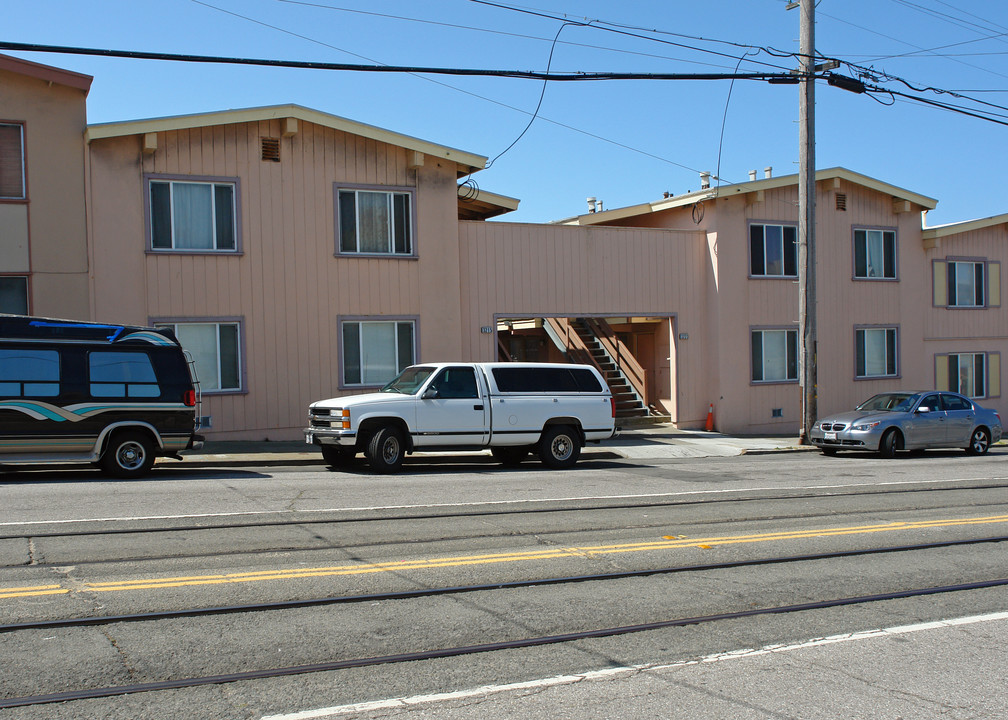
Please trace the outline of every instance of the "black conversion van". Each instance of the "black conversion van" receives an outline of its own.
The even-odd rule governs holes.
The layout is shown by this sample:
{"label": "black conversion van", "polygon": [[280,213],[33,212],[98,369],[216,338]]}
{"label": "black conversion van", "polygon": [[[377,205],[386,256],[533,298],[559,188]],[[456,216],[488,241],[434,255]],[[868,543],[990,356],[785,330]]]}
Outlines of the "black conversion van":
{"label": "black conversion van", "polygon": [[107,473],[126,478],[140,477],[150,471],[156,456],[178,457],[181,450],[202,446],[203,438],[197,434],[199,393],[194,369],[171,330],[0,314],[0,467],[24,464],[86,462],[99,464]]}

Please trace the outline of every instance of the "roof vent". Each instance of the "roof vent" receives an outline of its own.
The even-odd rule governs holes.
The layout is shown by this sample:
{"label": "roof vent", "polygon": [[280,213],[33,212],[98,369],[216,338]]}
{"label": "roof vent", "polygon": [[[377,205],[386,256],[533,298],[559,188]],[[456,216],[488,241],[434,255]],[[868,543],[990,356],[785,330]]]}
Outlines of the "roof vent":
{"label": "roof vent", "polygon": [[705,190],[710,188],[711,172],[701,172],[700,174],[701,186],[701,190]]}
{"label": "roof vent", "polygon": [[587,197],[586,200],[588,207],[590,213],[596,213],[596,204],[597,202],[596,197]]}
{"label": "roof vent", "polygon": [[261,159],[265,161],[280,162],[280,142],[279,138],[273,138],[261,137]]}
{"label": "roof vent", "polygon": [[755,181],[757,178],[757,172],[754,168],[754,170],[750,170],[748,173],[750,182],[751,181]]}
{"label": "roof vent", "polygon": [[768,166],[764,168],[764,177],[768,179],[772,177],[772,166]]}
{"label": "roof vent", "polygon": [[835,209],[839,211],[846,211],[847,199],[846,194],[842,193],[835,193]]}

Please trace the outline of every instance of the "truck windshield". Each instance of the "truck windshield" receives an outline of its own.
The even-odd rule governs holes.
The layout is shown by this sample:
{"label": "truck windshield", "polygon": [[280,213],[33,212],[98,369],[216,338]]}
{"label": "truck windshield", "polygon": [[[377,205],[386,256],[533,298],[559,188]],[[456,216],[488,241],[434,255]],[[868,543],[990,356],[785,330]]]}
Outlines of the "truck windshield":
{"label": "truck windshield", "polygon": [[407,368],[385,386],[381,388],[380,392],[390,393],[415,394],[431,375],[435,369],[431,367],[416,366]]}

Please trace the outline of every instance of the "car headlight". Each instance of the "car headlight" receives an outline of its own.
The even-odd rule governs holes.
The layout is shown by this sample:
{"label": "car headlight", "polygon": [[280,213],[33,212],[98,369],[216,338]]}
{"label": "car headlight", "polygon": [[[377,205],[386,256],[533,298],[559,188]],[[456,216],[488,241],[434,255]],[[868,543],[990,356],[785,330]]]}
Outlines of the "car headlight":
{"label": "car headlight", "polygon": [[870,430],[878,426],[882,422],[880,421],[871,422],[858,424],[852,426],[852,430],[862,432]]}

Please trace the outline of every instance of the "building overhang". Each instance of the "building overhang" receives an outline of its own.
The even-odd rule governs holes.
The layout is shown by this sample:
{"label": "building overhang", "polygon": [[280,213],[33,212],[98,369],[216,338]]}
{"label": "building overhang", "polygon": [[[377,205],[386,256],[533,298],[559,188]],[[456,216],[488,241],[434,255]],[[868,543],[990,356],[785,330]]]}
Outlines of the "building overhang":
{"label": "building overhang", "polygon": [[[798,174],[787,175],[707,188],[682,195],[665,198],[658,201],[582,215],[558,221],[557,224],[579,225],[608,224],[628,218],[689,206],[699,202],[764,193],[771,190],[798,184]],[[817,183],[829,181],[844,181],[861,186],[892,197],[895,207],[899,204],[904,204],[903,212],[916,207],[922,210],[934,209],[937,205],[937,200],[840,167],[817,170],[815,177]]]}
{"label": "building overhang", "polygon": [[6,55],[0,54],[0,70],[23,75],[50,83],[54,83],[83,91],[86,96],[90,89],[93,80],[91,76],[37,63]]}
{"label": "building overhang", "polygon": [[[88,126],[85,136],[86,142],[110,138],[213,126],[256,122],[268,120],[293,118],[396,146],[424,155],[452,162],[456,165],[458,178],[485,168],[487,157],[441,145],[294,104],[271,106],[129,121],[94,124]],[[411,163],[424,159],[414,157]]]}
{"label": "building overhang", "polygon": [[479,189],[470,190],[469,185],[460,185],[458,192],[458,220],[484,220],[517,210],[520,202],[518,199],[492,193]]}

